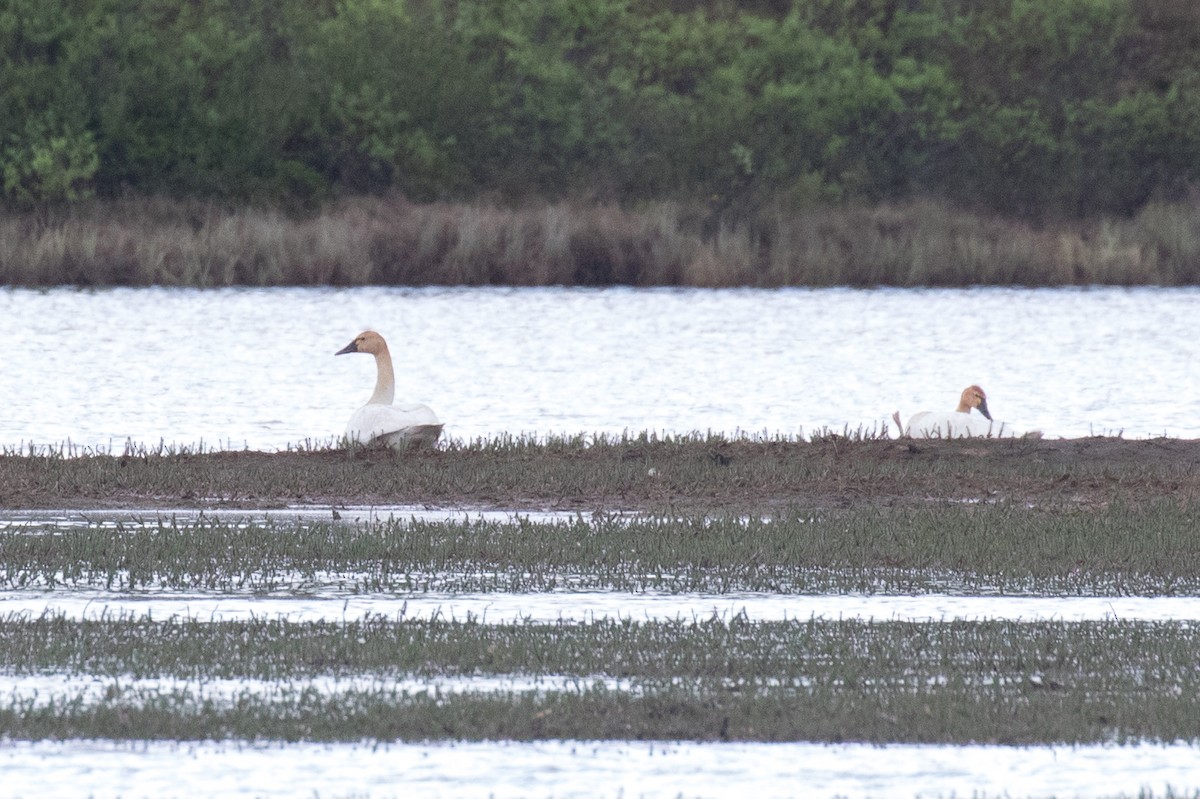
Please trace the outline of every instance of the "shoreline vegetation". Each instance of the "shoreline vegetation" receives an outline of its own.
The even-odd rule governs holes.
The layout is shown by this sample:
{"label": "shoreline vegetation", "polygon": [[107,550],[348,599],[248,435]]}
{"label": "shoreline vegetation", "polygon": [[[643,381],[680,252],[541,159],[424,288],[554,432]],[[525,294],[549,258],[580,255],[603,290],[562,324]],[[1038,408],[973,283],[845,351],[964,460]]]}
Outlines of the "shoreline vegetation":
{"label": "shoreline vegetation", "polygon": [[[408,618],[397,614],[315,622],[260,618],[241,620],[141,617],[117,614],[82,621],[59,613],[0,615],[0,671],[13,680],[12,697],[0,710],[0,722],[10,740],[341,741],[345,742],[602,740],[784,741],[1028,745],[1126,744],[1197,741],[1196,629],[1188,621],[869,621],[821,619],[752,622],[742,617],[540,623]],[[489,676],[498,689],[457,690],[455,686]]]}
{"label": "shoreline vegetation", "polygon": [[178,0],[44,1],[0,24],[0,286],[562,285],[573,286],[1028,286],[1200,284],[1200,6],[1183,0],[1064,0],[1060,3],[861,0],[560,0],[547,4],[420,0],[287,4],[258,0],[198,7]]}
{"label": "shoreline vegetation", "polygon": [[702,207],[661,201],[629,209],[612,204],[563,201],[512,207],[489,203],[417,203],[395,196],[345,199],[308,215],[291,215],[281,210],[159,198],[88,202],[46,210],[0,214],[0,284],[29,287],[182,286],[186,287],[356,285],[657,286],[728,287],[838,286],[953,287],[973,286],[1184,285],[1200,283],[1200,215],[1193,203],[1151,204],[1133,217],[1064,222],[1042,226],[926,200],[855,206],[765,211],[738,224],[720,223]]}
{"label": "shoreline vegetation", "polygon": [[[276,453],[133,447],[106,455],[64,447],[0,450],[0,504],[11,521],[0,529],[0,577],[6,591],[34,592],[59,601],[42,612],[0,612],[0,673],[15,684],[0,720],[12,740],[431,741],[560,739],[977,743],[1041,745],[1199,741],[1195,624],[1189,621],[865,620],[821,618],[754,621],[742,614],[653,619],[595,617],[587,621],[407,616],[407,595],[576,591],[703,593],[900,592],[907,595],[955,590],[991,595],[1193,597],[1200,582],[1200,542],[1193,533],[1200,488],[1200,440],[1122,438],[905,440],[860,431],[801,439],[641,435],[479,440],[404,452],[312,446]],[[329,621],[189,614],[190,597],[308,599],[331,591],[343,617]],[[153,617],[108,610],[77,619],[69,609],[98,595],[159,598],[182,609]],[[469,519],[476,508],[564,511],[558,521]],[[341,596],[392,598],[395,612],[347,619]],[[255,509],[306,507],[325,511],[304,519],[254,518]],[[452,508],[461,519],[405,520],[403,507]],[[352,507],[390,505],[397,518],[363,523]],[[78,508],[82,523],[52,518]]]}
{"label": "shoreline vegetation", "polygon": [[[371,741],[604,739],[616,740],[787,741],[1037,745],[1199,739],[1194,627],[1184,622],[865,622],[821,619],[753,623],[741,618],[541,624],[369,617],[332,622],[154,620],[120,617],[80,621],[49,614],[34,618],[0,614],[0,669],[15,675],[63,673],[80,677],[37,695],[24,693],[0,709],[0,723],[15,740],[69,739]],[[444,691],[437,687],[468,675],[537,680],[538,690]],[[213,689],[219,680],[244,681],[227,699]],[[427,690],[408,690],[395,684],[411,676],[432,686]],[[311,688],[313,678],[334,683],[332,690]]]}

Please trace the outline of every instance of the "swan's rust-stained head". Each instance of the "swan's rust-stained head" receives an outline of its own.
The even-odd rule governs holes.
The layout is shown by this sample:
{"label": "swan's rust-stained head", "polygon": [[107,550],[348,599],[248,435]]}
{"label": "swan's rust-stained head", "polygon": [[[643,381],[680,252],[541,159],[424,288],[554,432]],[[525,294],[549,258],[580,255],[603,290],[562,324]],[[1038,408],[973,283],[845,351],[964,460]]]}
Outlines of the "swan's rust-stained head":
{"label": "swan's rust-stained head", "polygon": [[985,393],[981,387],[977,385],[972,385],[963,390],[957,410],[964,413],[969,413],[972,408],[976,409],[988,420],[992,420],[987,404],[987,398]]}
{"label": "swan's rust-stained head", "polygon": [[338,355],[352,353],[365,353],[375,355],[387,351],[387,345],[383,337],[375,331],[368,330],[361,333],[344,348],[334,354]]}

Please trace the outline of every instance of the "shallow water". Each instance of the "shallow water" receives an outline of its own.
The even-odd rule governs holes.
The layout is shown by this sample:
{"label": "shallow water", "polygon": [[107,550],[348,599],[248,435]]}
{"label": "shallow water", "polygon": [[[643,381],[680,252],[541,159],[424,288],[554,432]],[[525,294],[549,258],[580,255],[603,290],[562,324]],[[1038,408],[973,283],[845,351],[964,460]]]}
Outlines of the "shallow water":
{"label": "shallow water", "polygon": [[[55,530],[77,528],[103,529],[148,527],[157,529],[161,525],[184,526],[206,520],[238,525],[290,524],[334,521],[347,526],[365,525],[410,520],[439,523],[478,521],[507,523],[522,520],[537,523],[573,522],[582,515],[578,512],[548,511],[517,511],[455,507],[436,507],[409,505],[348,506],[306,505],[278,509],[168,508],[164,509],[28,510],[0,510],[0,530]],[[636,513],[608,512],[605,519],[636,518]]]}
{"label": "shallow water", "polygon": [[59,742],[0,742],[0,796],[77,796],[231,797],[333,796],[410,797],[671,797],[893,797],[1006,796],[1108,797],[1151,789],[1161,796],[1170,788],[1179,795],[1200,785],[1200,749],[1182,744],[1160,745],[1055,747],[943,746],[780,743],[577,742],[409,744],[272,744],[103,742],[74,740]]}
{"label": "shallow water", "polygon": [[98,590],[61,588],[47,591],[12,590],[3,592],[2,614],[54,614],[73,619],[92,619],[124,615],[162,620],[173,618],[213,621],[281,618],[297,622],[334,621],[375,616],[415,619],[443,618],[497,624],[519,621],[543,622],[618,619],[653,621],[743,617],[751,621],[806,620],[810,618],[917,621],[979,620],[992,619],[1027,621],[1089,621],[1115,619],[1130,621],[1200,620],[1200,597],[1086,597],[849,594],[690,593],[586,591],[463,594],[428,592],[405,594],[266,596],[158,591],[134,594]]}
{"label": "shallow water", "polygon": [[[275,702],[285,701],[303,694],[318,694],[328,697],[361,692],[391,697],[416,696],[441,697],[460,694],[517,693],[545,696],[548,692],[580,694],[592,691],[617,692],[633,696],[645,695],[648,687],[658,691],[667,685],[693,686],[697,680],[687,675],[669,679],[635,679],[602,675],[578,676],[548,674],[532,675],[521,674],[419,677],[381,673],[329,676],[289,676],[279,681],[245,678],[138,677],[131,675],[101,675],[53,672],[16,674],[0,672],[0,699],[30,707],[66,706],[76,702],[89,706],[104,700],[137,701],[152,697],[173,696],[192,702],[228,707],[248,697]],[[754,688],[810,689],[814,683],[810,678],[780,679],[755,679]],[[1032,676],[1025,673],[983,677],[983,685],[1028,684]],[[946,685],[947,676],[921,677],[927,685]],[[722,681],[728,689],[739,689],[745,684],[732,678]],[[963,683],[961,675],[953,679]]]}
{"label": "shallow water", "polygon": [[84,704],[94,704],[119,692],[122,697],[156,695],[185,694],[197,702],[206,701],[226,707],[245,695],[275,701],[307,692],[315,692],[327,696],[350,692],[422,695],[505,692],[540,693],[555,691],[578,693],[594,689],[635,693],[637,689],[633,680],[600,675],[586,677],[557,675],[487,675],[420,677],[380,674],[346,676],[288,677],[282,681],[242,678],[234,679],[216,678],[188,679],[176,677],[140,678],[129,675],[86,675],[71,673],[10,674],[0,671],[0,701],[19,701],[38,708],[80,700]]}
{"label": "shallow water", "polygon": [[332,356],[361,329],[373,326],[387,336],[397,364],[399,399],[428,402],[446,422],[446,435],[463,439],[512,433],[749,431],[795,435],[816,430],[883,426],[893,410],[951,409],[967,383],[983,384],[995,417],[1021,428],[1067,437],[1122,432],[1127,436],[1200,437],[1200,416],[1194,411],[1200,350],[1195,321],[1200,289],[740,290],[424,289],[180,289],[0,290],[0,339],[9,342],[0,389],[0,446],[70,442],[87,447],[121,448],[125,441],[275,450],[306,441],[329,442],[371,392],[375,369],[367,356]]}

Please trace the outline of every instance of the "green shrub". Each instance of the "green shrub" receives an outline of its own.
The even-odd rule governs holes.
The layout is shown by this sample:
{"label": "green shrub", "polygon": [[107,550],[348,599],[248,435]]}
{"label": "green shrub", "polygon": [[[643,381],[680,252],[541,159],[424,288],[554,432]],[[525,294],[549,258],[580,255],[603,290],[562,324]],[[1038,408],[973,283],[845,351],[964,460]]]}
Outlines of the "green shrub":
{"label": "green shrub", "polygon": [[78,200],[93,196],[92,180],[99,167],[99,157],[91,132],[84,130],[70,130],[43,118],[31,117],[27,120],[25,135],[18,137],[10,136],[0,151],[0,171],[4,196],[19,207]]}

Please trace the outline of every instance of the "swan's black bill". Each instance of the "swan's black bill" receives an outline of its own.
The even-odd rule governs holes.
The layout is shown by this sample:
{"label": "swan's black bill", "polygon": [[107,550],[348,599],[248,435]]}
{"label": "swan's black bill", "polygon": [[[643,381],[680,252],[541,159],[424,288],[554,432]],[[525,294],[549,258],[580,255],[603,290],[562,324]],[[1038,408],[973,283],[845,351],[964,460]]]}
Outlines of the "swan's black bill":
{"label": "swan's black bill", "polygon": [[357,340],[355,340],[350,342],[347,346],[340,350],[333,354],[338,355],[358,352],[357,345]]}

